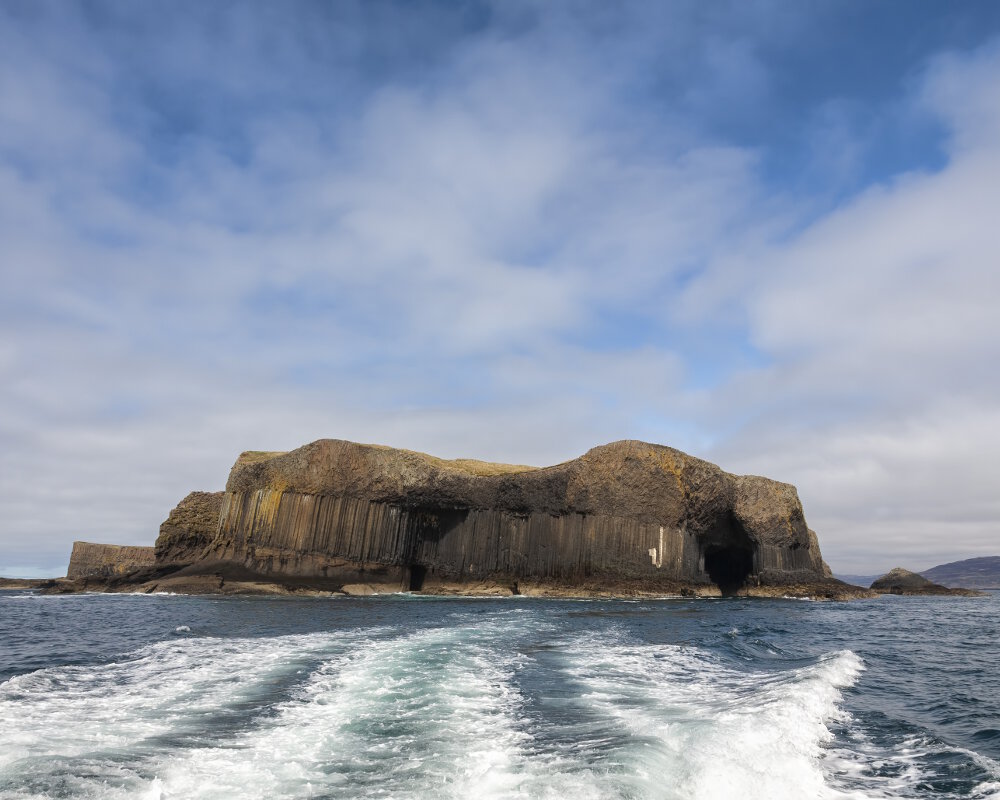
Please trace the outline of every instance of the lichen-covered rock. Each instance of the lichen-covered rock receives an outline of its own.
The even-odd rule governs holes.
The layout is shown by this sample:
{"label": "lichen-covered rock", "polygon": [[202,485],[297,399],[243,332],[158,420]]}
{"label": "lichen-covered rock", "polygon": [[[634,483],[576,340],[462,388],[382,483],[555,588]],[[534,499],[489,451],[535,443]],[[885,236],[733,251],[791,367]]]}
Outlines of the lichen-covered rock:
{"label": "lichen-covered rock", "polygon": [[123,546],[78,541],[74,542],[66,577],[71,580],[93,580],[104,581],[120,577],[139,569],[153,565],[155,559],[154,548],[141,546]]}
{"label": "lichen-covered rock", "polygon": [[161,564],[186,564],[197,560],[216,537],[224,492],[205,492],[195,491],[188,494],[170,513],[167,519],[161,524],[155,546],[156,563]]}
{"label": "lichen-covered rock", "polygon": [[845,585],[833,580],[807,525],[794,487],[757,476],[732,476],[713,464],[664,446],[628,440],[594,448],[580,458],[544,469],[465,460],[449,461],[414,452],[336,440],[320,440],[285,454],[244,453],[232,469],[222,503],[218,535],[202,556],[210,562],[237,563],[259,575],[309,577],[327,585],[388,585],[444,591],[454,587],[492,585],[530,590],[578,588],[588,592],[657,593],[690,590],[728,593],[786,586],[813,587],[834,595]]}

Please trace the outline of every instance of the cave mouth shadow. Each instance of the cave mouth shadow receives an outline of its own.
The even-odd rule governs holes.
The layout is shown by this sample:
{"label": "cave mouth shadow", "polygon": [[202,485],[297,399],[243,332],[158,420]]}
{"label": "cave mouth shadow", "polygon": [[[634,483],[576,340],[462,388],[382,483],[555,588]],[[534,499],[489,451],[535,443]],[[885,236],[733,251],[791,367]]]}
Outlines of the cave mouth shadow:
{"label": "cave mouth shadow", "polygon": [[733,544],[727,545],[713,545],[706,548],[704,552],[704,568],[709,577],[719,588],[723,595],[735,595],[746,583],[753,570],[753,564],[754,560],[753,551],[750,547]]}
{"label": "cave mouth shadow", "polygon": [[429,507],[415,507],[410,511],[409,532],[414,539],[414,543],[427,542],[437,542],[465,522],[470,512],[469,508],[445,508]]}
{"label": "cave mouth shadow", "polygon": [[419,592],[423,587],[427,572],[427,567],[422,565],[412,564],[409,568],[408,590],[412,592]]}

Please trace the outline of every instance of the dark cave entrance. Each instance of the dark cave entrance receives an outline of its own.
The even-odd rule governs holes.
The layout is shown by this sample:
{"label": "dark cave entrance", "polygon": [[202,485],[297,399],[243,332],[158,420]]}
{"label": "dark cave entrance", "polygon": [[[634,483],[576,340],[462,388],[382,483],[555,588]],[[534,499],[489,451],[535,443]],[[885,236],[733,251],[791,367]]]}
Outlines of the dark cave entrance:
{"label": "dark cave entrance", "polygon": [[708,536],[702,550],[704,571],[712,582],[716,584],[723,595],[735,595],[743,588],[754,571],[755,561],[755,545],[739,522],[734,519],[730,519]]}
{"label": "dark cave entrance", "polygon": [[449,552],[445,543],[449,535],[464,524],[470,512],[469,508],[457,508],[422,505],[406,509],[405,530],[405,540],[401,544],[408,577],[407,582],[409,592],[422,592],[429,569],[433,570],[437,576],[449,575],[447,557],[442,562],[441,548]]}
{"label": "dark cave entrance", "polygon": [[426,577],[427,569],[424,565],[411,565],[409,568],[409,591],[419,592],[422,588]]}
{"label": "dark cave entrance", "polygon": [[753,554],[751,549],[744,548],[717,546],[705,549],[704,559],[705,571],[713,582],[718,585],[723,595],[729,595],[736,594],[745,583],[753,569]]}

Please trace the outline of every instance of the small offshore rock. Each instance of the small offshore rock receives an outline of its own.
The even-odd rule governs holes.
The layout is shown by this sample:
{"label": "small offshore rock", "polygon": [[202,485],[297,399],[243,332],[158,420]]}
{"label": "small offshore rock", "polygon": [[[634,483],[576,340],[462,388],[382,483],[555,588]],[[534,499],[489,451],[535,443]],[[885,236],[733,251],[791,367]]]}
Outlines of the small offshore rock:
{"label": "small offshore rock", "polygon": [[874,581],[870,588],[878,593],[914,596],[986,596],[981,592],[963,588],[950,588],[937,584],[918,574],[900,567],[896,567]]}

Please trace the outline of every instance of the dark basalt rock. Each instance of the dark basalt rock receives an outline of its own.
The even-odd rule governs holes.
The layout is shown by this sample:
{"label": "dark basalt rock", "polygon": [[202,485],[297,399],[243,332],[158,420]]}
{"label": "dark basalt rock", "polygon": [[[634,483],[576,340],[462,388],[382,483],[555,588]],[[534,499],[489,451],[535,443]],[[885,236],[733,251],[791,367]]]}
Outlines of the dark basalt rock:
{"label": "dark basalt rock", "polygon": [[196,491],[188,494],[170,513],[167,519],[161,524],[155,546],[155,560],[158,565],[174,564],[180,567],[200,559],[205,550],[214,540],[218,530],[218,523],[224,492],[213,493]]}
{"label": "dark basalt rock", "polygon": [[628,440],[594,448],[578,459],[541,469],[464,460],[449,461],[414,452],[336,440],[320,440],[286,454],[252,453],[242,455],[231,471],[220,513],[218,535],[202,556],[217,562],[236,563],[262,577],[310,578],[324,585],[357,585],[440,592],[463,591],[469,587],[517,587],[520,593],[590,594],[747,593],[771,595],[785,591],[833,596],[864,595],[866,591],[835,581],[821,556],[815,534],[808,529],[794,486],[759,477],[728,475],[717,466],[668,447]]}
{"label": "dark basalt rock", "polygon": [[[246,452],[234,464],[224,493],[193,492],[183,499],[161,526],[153,560],[130,564],[123,560],[103,580],[104,590],[245,593],[343,592],[353,594],[406,590],[436,593],[577,596],[737,594],[839,598],[872,596],[872,592],[834,580],[822,559],[816,534],[809,530],[794,486],[755,476],[734,476],[710,463],[665,446],[625,440],[592,449],[578,459],[544,468],[436,458],[422,453],[337,440],[320,440],[288,453]],[[59,592],[95,587],[96,574],[72,568],[78,579],[60,584]],[[115,560],[109,550],[95,562]],[[75,565],[83,565],[82,555],[74,549]]]}
{"label": "dark basalt rock", "polygon": [[142,546],[122,546],[78,541],[74,542],[66,577],[71,581],[105,581],[126,575],[137,569],[153,565],[155,560],[153,547]]}
{"label": "dark basalt rock", "polygon": [[983,596],[983,593],[963,588],[950,588],[937,584],[918,574],[897,566],[871,584],[871,589],[882,594],[913,595],[943,595],[966,596]]}
{"label": "dark basalt rock", "polygon": [[55,584],[55,578],[41,579],[5,578],[0,576],[0,590],[43,589]]}

